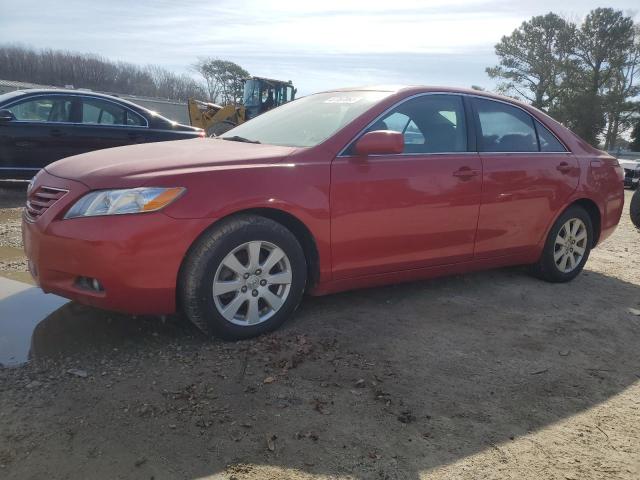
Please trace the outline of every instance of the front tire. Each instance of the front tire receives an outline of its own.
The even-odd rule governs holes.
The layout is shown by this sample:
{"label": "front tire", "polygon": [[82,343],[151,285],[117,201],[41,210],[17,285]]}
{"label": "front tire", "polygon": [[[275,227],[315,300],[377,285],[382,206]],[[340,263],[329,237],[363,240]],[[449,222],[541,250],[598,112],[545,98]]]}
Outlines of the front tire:
{"label": "front tire", "polygon": [[581,206],[573,205],[561,214],[552,227],[547,237],[540,259],[531,268],[532,273],[539,278],[549,282],[560,283],[569,281],[576,277],[582,270],[588,258],[593,242],[593,227],[591,217]]}
{"label": "front tire", "polygon": [[181,306],[187,317],[205,334],[219,337],[226,340],[238,340],[253,337],[278,328],[293,312],[300,302],[306,285],[307,267],[304,253],[295,236],[281,224],[261,216],[241,215],[224,221],[202,236],[191,249],[180,272],[179,295]]}

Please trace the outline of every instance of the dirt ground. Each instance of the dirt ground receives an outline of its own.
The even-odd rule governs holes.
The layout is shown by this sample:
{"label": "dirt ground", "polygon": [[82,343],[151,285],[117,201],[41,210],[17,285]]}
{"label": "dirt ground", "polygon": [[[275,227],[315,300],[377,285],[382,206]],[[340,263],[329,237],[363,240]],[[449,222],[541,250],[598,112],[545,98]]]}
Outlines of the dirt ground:
{"label": "dirt ground", "polygon": [[[0,477],[6,479],[298,479],[640,479],[640,247],[640,234],[632,227],[626,211],[615,235],[593,252],[584,273],[568,285],[552,285],[530,278],[520,267],[308,299],[280,332],[249,341],[228,343],[204,339],[181,319],[130,318],[69,303],[42,321],[31,335],[31,362],[23,367],[0,369]],[[20,247],[19,220],[24,191],[14,187],[0,191],[0,223],[1,274],[17,279],[26,274],[23,257],[9,258]]]}

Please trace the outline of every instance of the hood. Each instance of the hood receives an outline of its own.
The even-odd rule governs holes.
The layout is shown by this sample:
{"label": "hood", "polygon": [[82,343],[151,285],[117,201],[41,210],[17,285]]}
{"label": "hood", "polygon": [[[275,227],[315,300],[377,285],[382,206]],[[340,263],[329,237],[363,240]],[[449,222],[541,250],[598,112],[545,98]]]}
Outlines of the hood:
{"label": "hood", "polygon": [[196,173],[241,165],[272,163],[282,161],[297,148],[245,143],[230,141],[198,138],[198,139],[151,143],[100,150],[62,159],[47,166],[45,170],[54,176],[79,181],[91,188],[127,187],[133,185],[141,185],[160,175]]}

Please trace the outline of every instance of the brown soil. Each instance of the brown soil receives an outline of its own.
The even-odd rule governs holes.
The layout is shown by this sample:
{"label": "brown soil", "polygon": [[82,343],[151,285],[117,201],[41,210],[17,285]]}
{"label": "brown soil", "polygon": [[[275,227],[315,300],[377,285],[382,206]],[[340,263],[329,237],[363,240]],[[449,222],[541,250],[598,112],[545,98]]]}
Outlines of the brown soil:
{"label": "brown soil", "polygon": [[[23,367],[0,370],[0,477],[8,479],[116,478],[317,479],[640,479],[640,234],[631,225],[626,211],[615,235],[593,252],[584,273],[568,285],[551,285],[529,277],[522,268],[508,269],[306,299],[297,315],[276,334],[233,344],[206,340],[180,319],[129,318],[70,303],[43,320],[31,336],[33,361]],[[18,201],[0,200],[0,247],[20,247]],[[2,261],[3,275],[26,270],[21,258]]]}

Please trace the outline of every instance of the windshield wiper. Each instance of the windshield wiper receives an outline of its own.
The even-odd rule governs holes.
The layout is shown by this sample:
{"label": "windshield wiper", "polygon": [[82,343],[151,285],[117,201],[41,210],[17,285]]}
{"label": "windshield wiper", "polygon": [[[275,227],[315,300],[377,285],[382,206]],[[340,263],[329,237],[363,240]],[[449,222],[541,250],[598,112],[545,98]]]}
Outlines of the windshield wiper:
{"label": "windshield wiper", "polygon": [[235,136],[225,137],[218,137],[224,140],[248,143],[260,144],[261,142],[257,140],[251,140],[240,136],[234,135]]}

